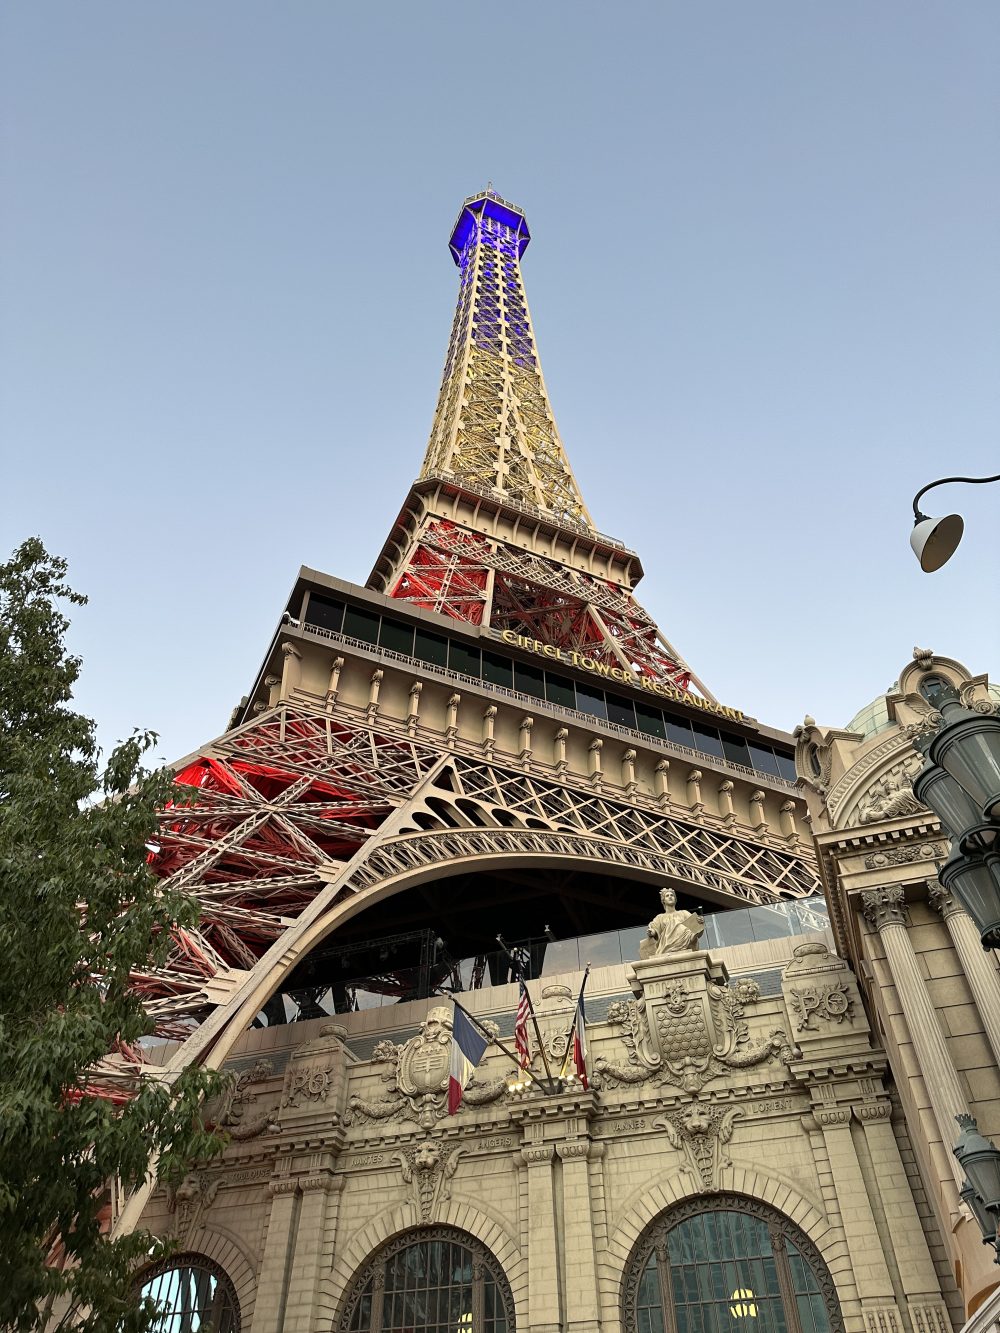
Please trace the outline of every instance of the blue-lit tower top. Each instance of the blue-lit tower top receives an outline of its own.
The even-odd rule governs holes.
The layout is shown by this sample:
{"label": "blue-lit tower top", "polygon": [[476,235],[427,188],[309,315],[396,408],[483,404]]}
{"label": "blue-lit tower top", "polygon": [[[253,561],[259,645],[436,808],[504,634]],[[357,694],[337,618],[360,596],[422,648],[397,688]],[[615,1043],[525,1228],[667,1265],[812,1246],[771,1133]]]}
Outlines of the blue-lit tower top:
{"label": "blue-lit tower top", "polygon": [[463,255],[470,240],[474,238],[484,219],[501,225],[517,237],[517,257],[521,258],[530,240],[530,234],[524,212],[516,205],[504,200],[488,187],[485,191],[464,201],[452,231],[449,246],[456,265],[461,267]]}
{"label": "blue-lit tower top", "polygon": [[500,493],[514,504],[540,510],[566,526],[591,529],[592,523],[563,448],[545,387],[520,270],[520,259],[531,238],[523,211],[489,188],[465,200],[450,235],[449,248],[460,273],[459,295],[434,422],[420,477],[450,474],[477,488]]}

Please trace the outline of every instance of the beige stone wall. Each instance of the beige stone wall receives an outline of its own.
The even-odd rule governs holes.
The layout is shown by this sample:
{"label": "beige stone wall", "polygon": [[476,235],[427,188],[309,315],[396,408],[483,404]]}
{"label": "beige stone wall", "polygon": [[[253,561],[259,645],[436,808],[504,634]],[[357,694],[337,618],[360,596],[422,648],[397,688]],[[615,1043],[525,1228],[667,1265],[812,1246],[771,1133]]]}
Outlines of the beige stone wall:
{"label": "beige stone wall", "polygon": [[[333,1328],[350,1281],[378,1246],[393,1235],[430,1223],[456,1227],[478,1237],[498,1259],[510,1283],[520,1329],[618,1333],[623,1271],[645,1225],[679,1200],[726,1190],[768,1203],[799,1226],[819,1250],[834,1279],[847,1333],[943,1333],[959,1315],[947,1277],[936,1269],[893,1127],[891,1104],[883,1083],[884,1056],[872,1040],[851,972],[827,950],[829,936],[814,936],[594,970],[587,988],[592,1089],[511,1094],[512,1064],[492,1046],[458,1115],[446,1116],[439,1086],[423,1087],[448,1051],[447,1015],[433,1014],[440,1002],[416,1002],[245,1034],[229,1065],[242,1073],[233,1138],[224,1161],[188,1183],[178,1201],[156,1194],[146,1224],[217,1260],[238,1285],[246,1330],[294,1333]],[[580,976],[531,983],[550,1060],[558,1062]],[[510,1025],[516,1001],[515,986],[469,993],[462,998],[479,1016]]]}

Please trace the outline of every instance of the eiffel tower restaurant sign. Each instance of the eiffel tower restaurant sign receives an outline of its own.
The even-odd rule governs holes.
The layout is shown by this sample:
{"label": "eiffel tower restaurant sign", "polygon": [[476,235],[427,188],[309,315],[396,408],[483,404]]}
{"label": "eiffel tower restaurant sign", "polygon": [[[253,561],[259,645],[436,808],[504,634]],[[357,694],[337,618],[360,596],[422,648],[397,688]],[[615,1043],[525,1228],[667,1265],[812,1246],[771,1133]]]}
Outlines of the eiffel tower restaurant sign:
{"label": "eiffel tower restaurant sign", "polygon": [[705,699],[668,682],[662,682],[587,656],[574,649],[565,649],[506,629],[496,636],[507,645],[599,675],[657,695],[668,700],[741,723],[753,722],[743,711]]}

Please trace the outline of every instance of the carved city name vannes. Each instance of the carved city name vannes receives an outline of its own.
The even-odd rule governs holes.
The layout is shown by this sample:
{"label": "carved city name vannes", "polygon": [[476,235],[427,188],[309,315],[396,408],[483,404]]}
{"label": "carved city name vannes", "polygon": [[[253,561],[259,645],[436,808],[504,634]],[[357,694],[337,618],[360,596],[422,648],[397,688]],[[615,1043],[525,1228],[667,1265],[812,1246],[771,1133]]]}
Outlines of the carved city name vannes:
{"label": "carved city name vannes", "polygon": [[671,684],[659,682],[645,676],[640,676],[624,668],[597,661],[574,650],[565,650],[510,630],[503,630],[499,636],[503,642],[538,656],[546,657],[655,694],[669,700],[738,722],[753,721],[740,710],[707,700]]}

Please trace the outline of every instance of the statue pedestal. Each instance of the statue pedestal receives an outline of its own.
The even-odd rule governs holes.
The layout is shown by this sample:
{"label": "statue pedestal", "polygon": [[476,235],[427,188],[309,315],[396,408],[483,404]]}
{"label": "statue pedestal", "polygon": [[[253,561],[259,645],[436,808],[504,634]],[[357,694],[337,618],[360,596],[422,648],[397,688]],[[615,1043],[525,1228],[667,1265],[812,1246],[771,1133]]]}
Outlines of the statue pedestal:
{"label": "statue pedestal", "polygon": [[692,995],[699,992],[707,994],[710,984],[726,986],[728,982],[728,972],[723,961],[714,959],[705,949],[676,952],[639,960],[626,966],[626,977],[637,999],[644,1001],[659,999],[679,990]]}

